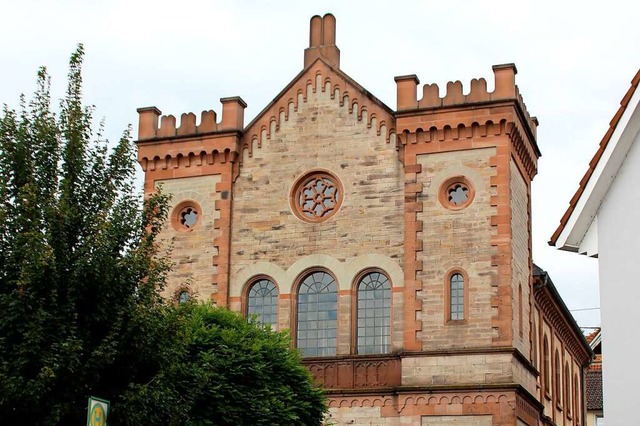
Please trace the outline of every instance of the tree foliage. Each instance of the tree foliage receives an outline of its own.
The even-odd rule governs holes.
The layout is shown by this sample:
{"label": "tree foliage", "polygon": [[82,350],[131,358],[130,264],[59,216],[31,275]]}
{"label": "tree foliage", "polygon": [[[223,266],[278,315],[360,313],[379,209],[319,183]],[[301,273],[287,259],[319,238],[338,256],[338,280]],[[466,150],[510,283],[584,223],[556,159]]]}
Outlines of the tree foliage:
{"label": "tree foliage", "polygon": [[103,125],[92,131],[93,109],[82,103],[82,74],[83,49],[81,45],[71,57],[67,91],[56,115],[51,108],[50,80],[44,67],[38,71],[37,88],[30,102],[22,97],[18,111],[5,106],[0,117],[0,424],[27,424],[31,425],[82,424],[86,418],[87,398],[91,395],[112,400],[110,424],[242,424],[239,419],[257,419],[250,424],[265,424],[262,419],[271,419],[270,424],[318,424],[324,409],[321,394],[309,384],[309,374],[301,369],[285,335],[271,332],[242,320],[233,314],[205,306],[172,307],[159,296],[171,263],[157,251],[156,239],[167,216],[168,197],[160,192],[141,203],[135,188],[135,149],[128,129],[111,150],[102,135]]}
{"label": "tree foliage", "polygon": [[135,152],[128,130],[111,151],[102,137],[102,124],[96,135],[92,132],[93,108],[82,106],[81,69],[83,51],[81,45],[71,57],[68,87],[57,117],[51,110],[50,81],[44,68],[39,70],[37,90],[28,104],[22,96],[20,110],[16,112],[5,105],[0,122],[0,328],[0,416],[11,424],[77,424],[86,415],[83,411],[89,393],[113,398],[129,383],[151,379],[160,366],[165,329],[159,326],[166,314],[158,290],[163,285],[168,262],[156,256],[154,241],[166,214],[167,198],[161,194],[151,197],[143,208],[134,192]]}
{"label": "tree foliage", "polygon": [[[178,401],[180,408],[156,412],[150,424],[226,425],[319,425],[325,411],[323,392],[312,384],[310,374],[301,363],[299,353],[291,348],[290,336],[284,332],[275,332],[253,320],[247,321],[240,314],[206,304],[188,304],[179,307],[177,314],[182,317],[185,325],[181,338],[184,344],[169,367],[163,370],[156,380],[137,389],[134,395],[145,395],[141,400],[133,399],[127,411],[133,413],[145,411],[137,407],[140,402],[160,397],[167,401]],[[133,423],[149,421],[148,416],[135,418]],[[173,404],[164,403],[157,406],[169,407]]]}

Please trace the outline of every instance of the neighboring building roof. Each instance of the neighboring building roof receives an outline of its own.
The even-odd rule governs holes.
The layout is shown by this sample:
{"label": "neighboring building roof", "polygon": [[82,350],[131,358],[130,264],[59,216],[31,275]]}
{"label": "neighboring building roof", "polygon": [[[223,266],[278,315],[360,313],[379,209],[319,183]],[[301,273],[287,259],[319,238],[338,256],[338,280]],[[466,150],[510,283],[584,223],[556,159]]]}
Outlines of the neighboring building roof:
{"label": "neighboring building roof", "polygon": [[602,375],[602,370],[593,370],[589,369],[586,374],[586,390],[587,410],[592,411],[598,411],[603,409]]}
{"label": "neighboring building roof", "polygon": [[[631,101],[640,83],[640,69],[632,79],[630,87],[621,102],[618,110],[612,119],[608,130],[602,139],[596,152],[589,164],[588,170],[580,182],[578,189],[570,201],[569,206],[561,219],[560,224],[551,237],[549,244],[555,246],[561,238],[559,248],[572,251],[579,251],[574,241],[567,245],[567,234],[574,226],[568,226],[572,216],[581,216],[584,205],[592,194],[594,184],[592,180],[598,180],[602,169],[601,160],[605,163],[609,161],[611,156],[604,156],[605,152],[615,147],[620,136],[613,137],[623,117],[632,115],[638,103]],[[592,220],[610,183],[609,181],[603,191],[598,191],[597,199],[593,200],[590,211],[585,212],[588,216],[583,218],[582,227],[580,231],[581,237],[585,235],[589,229]],[[608,177],[612,180],[615,174],[607,173]],[[574,217],[574,224],[581,217]],[[616,173],[622,161],[620,162],[615,169]],[[580,200],[586,196],[587,200]]]}
{"label": "neighboring building roof", "polygon": [[[582,350],[586,355],[585,363],[586,362],[590,361],[594,355],[592,348],[587,341],[585,337],[556,288],[547,272],[542,269],[534,263],[532,271],[534,277],[539,278],[538,284],[534,288],[541,291],[547,288],[549,296],[556,303],[554,303],[557,309],[573,332],[576,339],[576,343],[580,346]],[[540,293],[536,290],[536,301],[539,301],[538,296]]]}
{"label": "neighboring building roof", "polygon": [[587,342],[591,345],[595,338],[600,334],[601,330],[602,329],[598,328],[589,334],[585,336]]}

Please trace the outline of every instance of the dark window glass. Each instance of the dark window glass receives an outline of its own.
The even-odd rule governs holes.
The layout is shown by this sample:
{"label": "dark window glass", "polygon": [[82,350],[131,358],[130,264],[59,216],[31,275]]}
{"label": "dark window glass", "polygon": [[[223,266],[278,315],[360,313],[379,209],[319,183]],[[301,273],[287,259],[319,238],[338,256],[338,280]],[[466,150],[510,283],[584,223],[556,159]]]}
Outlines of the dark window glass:
{"label": "dark window glass", "polygon": [[458,273],[451,275],[450,282],[450,320],[464,320],[464,279],[462,275]]}
{"label": "dark window glass", "polygon": [[550,356],[547,337],[545,334],[543,342],[543,353],[544,361],[543,365],[544,369],[544,375],[543,373],[544,378],[545,392],[550,394],[551,391],[550,386]]}
{"label": "dark window glass", "polygon": [[555,372],[555,396],[557,404],[561,404],[561,368],[560,359],[558,351],[556,351],[555,356],[554,366]]}
{"label": "dark window glass", "polygon": [[357,353],[362,354],[389,353],[391,348],[390,341],[390,324],[391,288],[389,280],[384,274],[377,272],[373,272],[364,276],[360,281],[358,285],[357,306]]}
{"label": "dark window glass", "polygon": [[277,319],[278,315],[277,311],[278,303],[278,294],[276,286],[273,282],[267,279],[260,279],[253,284],[249,290],[247,306],[247,311],[249,315],[255,314],[262,323],[271,325],[273,329],[277,329]]}
{"label": "dark window glass", "polygon": [[297,345],[303,356],[330,356],[336,354],[337,342],[337,303],[338,297],[337,286],[332,276],[325,272],[319,271],[307,275],[301,284],[298,295],[297,312],[297,331],[296,335]]}
{"label": "dark window glass", "polygon": [[182,291],[179,295],[179,296],[178,300],[180,304],[185,303],[190,300],[190,293],[187,291]]}

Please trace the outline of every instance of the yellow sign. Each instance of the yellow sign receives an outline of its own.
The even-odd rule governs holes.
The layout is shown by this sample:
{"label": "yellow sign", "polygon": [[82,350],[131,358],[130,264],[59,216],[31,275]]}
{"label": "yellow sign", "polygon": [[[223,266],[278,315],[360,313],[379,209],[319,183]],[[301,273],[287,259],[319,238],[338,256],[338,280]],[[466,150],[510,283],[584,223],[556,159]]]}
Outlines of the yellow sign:
{"label": "yellow sign", "polygon": [[87,426],[107,426],[107,417],[109,409],[109,401],[93,397],[90,397],[88,407]]}

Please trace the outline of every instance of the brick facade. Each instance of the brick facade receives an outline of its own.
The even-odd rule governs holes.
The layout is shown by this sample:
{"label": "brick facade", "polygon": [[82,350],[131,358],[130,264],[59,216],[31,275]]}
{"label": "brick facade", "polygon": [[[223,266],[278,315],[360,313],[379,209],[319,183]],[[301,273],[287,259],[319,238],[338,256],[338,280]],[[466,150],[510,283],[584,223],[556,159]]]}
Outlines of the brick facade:
{"label": "brick facade", "polygon": [[[305,50],[303,71],[249,124],[244,126],[244,100],[224,97],[221,122],[213,111],[204,112],[199,125],[194,114],[183,114],[180,123],[153,107],[140,109],[139,160],[145,172],[145,189],[152,192],[160,185],[174,195],[171,217],[161,236],[176,265],[165,295],[170,298],[185,290],[233,310],[246,312],[248,292],[256,279],[271,280],[277,288],[277,328],[291,329],[294,339],[308,330],[298,330],[301,281],[312,271],[323,271],[335,281],[336,301],[318,312],[319,318],[330,318],[337,324],[335,335],[322,338],[336,344],[332,356],[310,357],[303,360],[329,397],[329,424],[428,425],[502,425],[581,424],[578,416],[559,415],[554,405],[545,400],[545,388],[540,379],[541,353],[539,336],[546,332],[573,374],[579,374],[590,353],[578,336],[562,328],[561,322],[544,320],[553,313],[571,323],[564,305],[538,302],[533,281],[531,255],[530,189],[539,153],[535,140],[537,120],[528,113],[515,84],[516,69],[512,64],[494,66],[495,90],[488,93],[485,79],[472,80],[470,92],[464,96],[461,82],[449,83],[442,99],[436,85],[425,85],[419,100],[417,76],[397,76],[397,110],[392,110],[340,70],[340,52],[335,43],[335,17],[312,17],[309,48]],[[382,330],[390,351],[360,355],[359,328],[369,323],[358,317],[359,282],[370,273],[383,275],[389,287],[377,292],[370,311],[387,312],[376,320],[376,330]],[[319,217],[297,210],[301,197],[296,183],[312,173],[328,175],[332,184],[314,183],[306,196],[314,209],[330,199],[331,217]],[[184,205],[196,210],[198,221],[184,223]]]}

